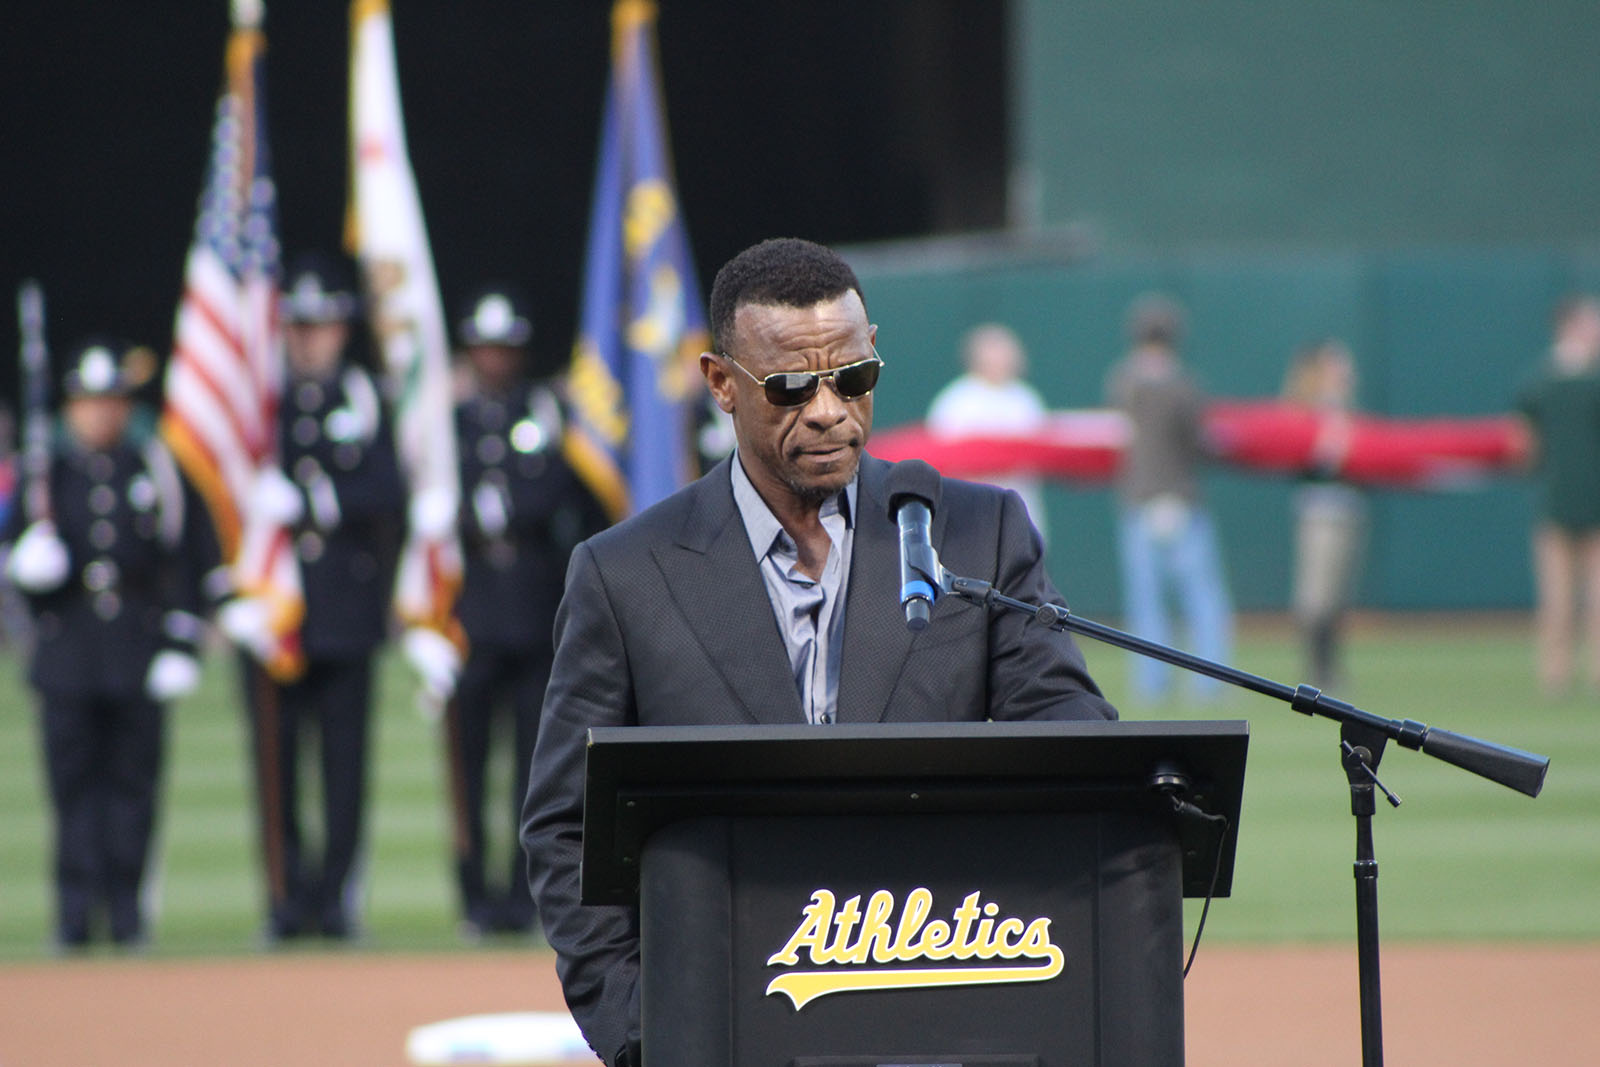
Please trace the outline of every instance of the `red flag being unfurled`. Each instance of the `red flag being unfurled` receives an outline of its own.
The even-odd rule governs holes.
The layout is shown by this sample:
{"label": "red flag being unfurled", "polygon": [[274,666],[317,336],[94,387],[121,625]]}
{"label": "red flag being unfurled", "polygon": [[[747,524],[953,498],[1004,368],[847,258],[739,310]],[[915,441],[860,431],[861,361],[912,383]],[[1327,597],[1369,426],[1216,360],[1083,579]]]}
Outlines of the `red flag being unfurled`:
{"label": "red flag being unfurled", "polygon": [[[1465,488],[1518,468],[1526,452],[1525,432],[1515,416],[1403,419],[1366,415],[1348,415],[1348,444],[1340,461],[1324,471],[1317,458],[1317,443],[1330,414],[1299,405],[1276,401],[1218,401],[1207,407],[1204,430],[1209,448],[1218,460],[1254,472],[1294,475],[1316,471],[1356,484],[1395,489],[1428,490]],[[919,424],[901,426],[873,435],[871,453],[889,461],[920,457],[950,476],[979,478],[1023,475],[1094,485],[1112,479],[1131,431],[1125,416],[1110,410],[1078,410],[1054,413],[1040,430],[1024,435],[936,435]]]}

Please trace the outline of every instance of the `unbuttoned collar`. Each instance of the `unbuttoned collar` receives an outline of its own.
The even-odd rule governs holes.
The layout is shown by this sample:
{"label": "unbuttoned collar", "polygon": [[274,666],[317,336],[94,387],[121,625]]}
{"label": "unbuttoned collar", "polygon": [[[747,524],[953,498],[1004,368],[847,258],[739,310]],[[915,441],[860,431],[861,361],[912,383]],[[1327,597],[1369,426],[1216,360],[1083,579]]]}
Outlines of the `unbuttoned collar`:
{"label": "unbuttoned collar", "polygon": [[[735,502],[742,518],[755,557],[758,561],[766,558],[775,543],[780,537],[791,540],[743,469],[739,455],[737,451],[730,457],[732,489]],[[847,527],[852,527],[860,471],[845,488],[822,503],[819,516],[825,518],[834,514],[843,514]]]}

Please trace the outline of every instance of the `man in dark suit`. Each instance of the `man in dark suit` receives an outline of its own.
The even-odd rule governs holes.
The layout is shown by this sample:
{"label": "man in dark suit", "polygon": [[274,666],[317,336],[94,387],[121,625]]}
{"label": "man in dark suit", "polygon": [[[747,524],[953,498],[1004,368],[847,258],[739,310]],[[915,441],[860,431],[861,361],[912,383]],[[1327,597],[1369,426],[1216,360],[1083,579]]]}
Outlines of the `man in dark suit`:
{"label": "man in dark suit", "polygon": [[[1012,614],[993,614],[941,600],[927,629],[909,633],[900,607],[897,528],[889,518],[886,485],[891,465],[865,454],[879,361],[858,280],[839,255],[809,242],[784,238],[748,248],[719,271],[710,300],[714,350],[701,356],[701,369],[718,406],[733,417],[738,451],[698,481],[656,506],[581,544],[573,555],[556,624],[557,651],[534,758],[523,833],[533,887],[570,1007],[592,1046],[608,1064],[639,1064],[638,917],[636,909],[578,904],[586,733],[592,726],[801,723],[1114,718],[1071,639]],[[1040,540],[1015,493],[946,479],[931,536],[944,564],[1024,599],[1063,603],[1043,569]]]}

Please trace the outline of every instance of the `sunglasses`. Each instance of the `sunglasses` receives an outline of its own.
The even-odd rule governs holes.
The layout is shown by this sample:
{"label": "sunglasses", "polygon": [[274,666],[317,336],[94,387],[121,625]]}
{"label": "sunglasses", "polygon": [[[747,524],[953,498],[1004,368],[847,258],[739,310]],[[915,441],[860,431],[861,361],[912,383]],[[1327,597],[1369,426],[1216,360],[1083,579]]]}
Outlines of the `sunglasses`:
{"label": "sunglasses", "polygon": [[883,362],[874,350],[874,355],[863,360],[821,372],[780,372],[759,378],[728,355],[722,354],[722,358],[733,364],[761,386],[768,402],[777,407],[790,407],[804,405],[815,396],[823,379],[829,379],[834,390],[844,401],[855,400],[867,395],[875,388]]}

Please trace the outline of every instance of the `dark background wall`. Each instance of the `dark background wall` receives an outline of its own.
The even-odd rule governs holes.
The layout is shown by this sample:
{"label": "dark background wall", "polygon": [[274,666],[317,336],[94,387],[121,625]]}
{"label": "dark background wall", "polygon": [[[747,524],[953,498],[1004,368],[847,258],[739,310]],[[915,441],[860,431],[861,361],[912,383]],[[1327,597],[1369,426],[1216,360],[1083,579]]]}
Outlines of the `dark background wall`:
{"label": "dark background wall", "polygon": [[[660,57],[681,195],[704,285],[717,265],[752,241],[785,232],[838,242],[997,226],[1004,216],[1006,142],[1005,5],[965,0],[817,0],[803,4],[751,4],[728,0],[665,0],[660,6]],[[227,0],[7,0],[0,10],[0,279],[9,300],[20,277],[38,276],[45,286],[56,347],[90,330],[110,330],[163,348],[168,342],[202,177],[228,22]],[[484,279],[514,279],[532,292],[542,356],[563,359],[571,343],[610,37],[608,0],[394,0],[395,38],[410,145],[448,309],[458,294]],[[348,4],[333,0],[268,0],[267,9],[269,119],[286,249],[334,245],[340,240],[346,184]],[[14,396],[14,360],[0,360],[0,395]]]}

